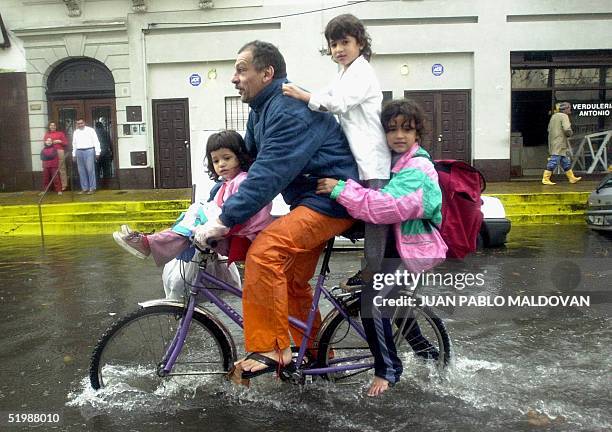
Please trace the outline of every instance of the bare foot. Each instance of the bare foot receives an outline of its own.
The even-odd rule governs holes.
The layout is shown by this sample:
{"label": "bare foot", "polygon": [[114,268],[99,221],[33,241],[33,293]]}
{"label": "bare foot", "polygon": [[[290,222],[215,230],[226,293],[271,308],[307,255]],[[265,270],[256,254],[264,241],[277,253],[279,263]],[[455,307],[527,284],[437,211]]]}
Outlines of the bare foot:
{"label": "bare foot", "polygon": [[367,396],[374,397],[378,396],[385,392],[385,391],[389,389],[389,381],[379,377],[375,376],[367,392]]}
{"label": "bare foot", "polygon": [[[289,347],[280,351],[280,356],[278,351],[259,352],[259,354],[278,362],[280,357],[282,362],[282,365],[286,365],[290,363],[292,359],[292,353]],[[236,364],[240,363],[240,365],[243,371],[247,371],[254,372],[264,369],[268,366],[256,360],[250,359],[244,359],[236,362]]]}

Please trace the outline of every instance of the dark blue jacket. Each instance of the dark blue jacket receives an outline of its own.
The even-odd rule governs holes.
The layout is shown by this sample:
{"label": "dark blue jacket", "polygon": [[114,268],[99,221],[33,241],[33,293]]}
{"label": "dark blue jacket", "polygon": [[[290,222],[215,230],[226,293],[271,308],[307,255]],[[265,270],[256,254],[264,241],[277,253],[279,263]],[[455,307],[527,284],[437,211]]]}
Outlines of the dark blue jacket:
{"label": "dark blue jacket", "polygon": [[358,179],[357,167],[346,139],[338,123],[331,114],[311,111],[305,103],[283,95],[281,87],[287,79],[276,79],[261,91],[250,104],[250,111],[245,139],[247,148],[255,161],[249,169],[247,178],[236,193],[225,201],[220,218],[224,225],[230,227],[245,221],[256,213],[280,193],[291,209],[303,205],[325,215],[341,218],[350,217],[344,208],[327,195],[319,195],[315,193],[318,178]]}

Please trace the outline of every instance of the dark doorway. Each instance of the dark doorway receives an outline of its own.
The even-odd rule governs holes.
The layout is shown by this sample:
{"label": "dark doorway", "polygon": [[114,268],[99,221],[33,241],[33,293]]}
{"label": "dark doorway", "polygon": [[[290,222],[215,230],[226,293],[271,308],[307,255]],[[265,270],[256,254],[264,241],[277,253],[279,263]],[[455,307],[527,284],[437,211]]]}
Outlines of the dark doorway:
{"label": "dark doorway", "polygon": [[189,118],[188,107],[188,99],[162,99],[164,100],[152,100],[153,112],[155,155],[156,188],[184,188],[191,187],[190,152]]}
{"label": "dark doorway", "polygon": [[[117,142],[115,90],[114,79],[110,70],[102,63],[94,59],[86,58],[79,58],[69,60],[57,66],[51,73],[47,81],[47,95],[49,102],[49,120],[56,122],[58,129],[65,132],[70,145],[67,149],[67,164],[70,172],[71,165],[70,161],[72,136],[77,118],[83,118],[87,125],[95,129],[101,144],[101,154],[96,166],[97,176],[99,188],[105,188],[116,189],[120,187],[119,183],[117,159]],[[71,176],[72,186],[78,184],[78,171],[73,168]]]}
{"label": "dark doorway", "polygon": [[455,159],[471,162],[470,117],[471,117],[470,96],[470,90],[449,90],[447,91],[405,91],[404,96],[419,103],[425,112],[427,123],[427,132],[421,140],[422,146],[431,154],[434,159]]}
{"label": "dark doorway", "polygon": [[[119,187],[115,164],[116,144],[116,112],[114,99],[87,99],[83,100],[65,100],[50,102],[50,112],[57,125],[58,129],[64,131],[70,144],[72,140],[72,136],[77,119],[83,118],[88,126],[95,129],[101,145],[101,154],[96,166],[97,176],[100,187],[113,189]],[[78,171],[73,169],[74,185],[78,184]],[[66,150],[69,155],[72,150],[71,144]]]}
{"label": "dark doorway", "polygon": [[511,114],[511,132],[520,132],[522,136],[522,142],[524,147],[547,145],[547,127],[550,116],[552,93],[551,91],[512,91]]}

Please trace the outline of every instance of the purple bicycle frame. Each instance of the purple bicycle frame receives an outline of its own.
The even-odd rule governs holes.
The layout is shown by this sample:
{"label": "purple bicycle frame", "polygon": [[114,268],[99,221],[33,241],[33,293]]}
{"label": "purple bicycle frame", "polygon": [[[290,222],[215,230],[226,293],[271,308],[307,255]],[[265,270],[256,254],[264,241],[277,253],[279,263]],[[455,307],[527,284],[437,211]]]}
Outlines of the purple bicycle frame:
{"label": "purple bicycle frame", "polygon": [[[213,285],[215,290],[225,291],[241,299],[243,291],[217,278],[203,270],[200,270],[194,286],[190,292],[190,296],[185,315],[164,357],[167,360],[163,369],[164,374],[170,373],[178,356],[183,348],[195,307],[197,295],[201,293],[204,297],[215,305],[227,316],[243,329],[243,320],[241,315],[231,306],[210,289],[206,285]],[[316,316],[321,295],[325,296],[339,313],[348,321],[350,326],[366,341],[365,333],[361,325],[351,318],[340,304],[324,286],[329,270],[328,266],[331,255],[334,239],[328,241],[322,265],[313,296],[313,300],[306,323],[294,317],[289,316],[289,324],[303,331],[303,336],[295,363],[301,365],[307,349],[309,336]],[[371,363],[358,363],[339,366],[331,366],[320,368],[302,369],[301,372],[305,375],[316,375],[370,368],[375,364]],[[370,357],[369,355],[333,359],[333,363],[357,361]]]}

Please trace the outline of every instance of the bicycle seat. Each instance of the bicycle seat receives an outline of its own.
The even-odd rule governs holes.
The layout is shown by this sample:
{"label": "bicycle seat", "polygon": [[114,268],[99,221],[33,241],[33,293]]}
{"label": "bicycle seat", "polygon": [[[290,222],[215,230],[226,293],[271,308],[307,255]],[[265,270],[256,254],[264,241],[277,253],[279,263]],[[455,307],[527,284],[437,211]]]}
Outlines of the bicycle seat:
{"label": "bicycle seat", "polygon": [[354,224],[347,230],[339,235],[348,239],[354,243],[358,240],[364,239],[365,226],[365,222],[358,220],[356,220]]}

